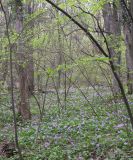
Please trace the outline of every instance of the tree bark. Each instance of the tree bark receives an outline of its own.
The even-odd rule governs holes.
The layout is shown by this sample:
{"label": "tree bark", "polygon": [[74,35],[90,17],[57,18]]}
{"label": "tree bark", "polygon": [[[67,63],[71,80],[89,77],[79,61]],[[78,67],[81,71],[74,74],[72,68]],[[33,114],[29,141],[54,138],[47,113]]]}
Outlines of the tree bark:
{"label": "tree bark", "polygon": [[124,20],[123,21],[124,25],[123,23],[123,30],[125,38],[126,50],[126,56],[127,72],[127,80],[128,94],[133,94],[133,23],[132,19],[133,15],[133,1],[128,1],[130,2],[124,1],[124,5],[122,0],[122,4],[123,18]]}
{"label": "tree bark", "polygon": [[18,108],[19,112],[23,119],[30,119],[31,117],[30,109],[29,104],[29,92],[28,79],[28,75],[27,71],[28,63],[26,57],[25,48],[24,37],[22,31],[23,33],[23,5],[21,1],[21,0],[17,1],[15,1],[16,20],[16,31],[19,35],[20,33],[20,37],[17,42],[17,53],[16,53],[18,64],[17,63],[18,69],[17,67],[18,71],[19,83],[20,83],[19,87],[20,91],[20,102]]}
{"label": "tree bark", "polygon": [[[111,5],[112,4],[108,3],[106,4],[105,5],[103,11],[104,24],[104,28],[108,39],[111,39],[111,42],[107,43],[109,44],[109,49],[111,54],[111,58],[114,64],[115,68],[115,69],[119,77],[120,77],[120,71],[121,57],[121,53],[120,51],[116,52],[115,49],[116,48],[120,48],[120,46],[118,40],[120,38],[121,34],[121,30],[120,21],[118,15],[118,9],[115,4]],[[116,94],[116,96],[120,94],[120,89],[118,85],[118,83],[114,77],[113,75],[112,79],[114,80],[112,82],[113,86],[113,90],[115,96]],[[112,46],[112,42],[114,43]]]}
{"label": "tree bark", "polygon": [[[27,44],[26,46],[27,52],[27,56],[26,58],[28,59],[27,70],[27,75],[28,85],[29,91],[29,95],[30,97],[33,93],[34,89],[34,68],[33,53],[33,49],[32,45],[29,44],[29,42],[32,38],[34,33],[33,34],[34,23],[31,19],[31,22],[29,22],[29,25],[27,29],[28,31],[28,38],[26,44]],[[27,12],[29,16],[33,13],[34,7],[33,3],[32,5],[32,0],[30,0],[29,2],[28,0],[27,7]]]}

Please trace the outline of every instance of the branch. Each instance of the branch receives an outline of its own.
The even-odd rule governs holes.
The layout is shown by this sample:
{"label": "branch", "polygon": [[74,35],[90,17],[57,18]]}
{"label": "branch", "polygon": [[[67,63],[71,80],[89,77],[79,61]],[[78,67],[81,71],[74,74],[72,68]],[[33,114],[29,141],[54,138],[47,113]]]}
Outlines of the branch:
{"label": "branch", "polygon": [[[49,0],[44,0],[50,4],[65,15],[66,16],[80,28],[84,31],[89,38],[97,47],[105,57],[109,57],[109,59],[111,55],[108,56],[107,54],[98,42],[88,30],[68,13],[59,7],[54,3]],[[133,130],[133,116],[132,111],[131,109],[127,98],[125,92],[123,85],[115,69],[115,67],[113,62],[111,59],[109,60],[110,66],[111,68],[115,78],[117,80],[119,88],[120,88],[123,99],[124,102],[129,116],[130,118],[130,120],[132,127]]]}
{"label": "branch", "polygon": [[91,41],[95,44],[102,54],[106,57],[108,57],[108,55],[107,54],[101,46],[93,36],[88,30],[88,29],[83,26],[81,25],[83,24],[81,24],[68,13],[62,9],[50,0],[44,0],[53,6],[55,8],[61,12],[70,19],[71,19],[71,21],[75,23],[78,27],[82,29],[82,31],[84,31]]}
{"label": "branch", "polygon": [[[131,20],[133,24],[133,17],[129,9],[128,8],[126,3],[125,0],[121,0],[121,1],[125,7],[126,11],[127,9],[128,14],[131,19]],[[132,1],[133,0],[131,0],[131,1]]]}
{"label": "branch", "polygon": [[16,148],[18,149],[19,157],[20,160],[24,160],[23,159],[21,152],[21,149],[19,145],[18,136],[17,124],[16,115],[15,108],[14,99],[14,95],[13,80],[13,64],[12,51],[12,47],[10,38],[9,29],[7,15],[5,10],[3,6],[2,0],[0,0],[0,6],[4,15],[5,20],[6,30],[7,34],[6,34],[7,36],[9,47],[10,65],[10,74],[11,90],[11,96],[12,110],[13,114],[14,130],[15,138]]}

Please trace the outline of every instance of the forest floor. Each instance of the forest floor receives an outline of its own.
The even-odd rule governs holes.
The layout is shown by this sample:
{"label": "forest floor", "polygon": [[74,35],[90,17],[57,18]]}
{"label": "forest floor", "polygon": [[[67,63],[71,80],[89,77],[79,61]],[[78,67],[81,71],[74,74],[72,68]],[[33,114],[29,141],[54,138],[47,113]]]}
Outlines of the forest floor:
{"label": "forest floor", "polygon": [[[105,90],[101,88],[100,95],[91,90],[84,90],[84,92],[76,90],[70,92],[70,93],[65,100],[64,96],[64,92],[60,92],[58,96],[54,93],[50,92],[47,94],[36,94],[36,98],[39,102],[40,107],[38,106],[34,97],[31,100],[32,120],[26,122],[22,122],[20,117],[17,117],[18,121],[18,127],[19,143],[21,147],[24,160],[133,160],[133,131],[131,130],[131,126],[123,104],[121,100],[115,104],[112,99],[111,94]],[[4,96],[0,98],[2,103],[0,113],[0,150],[2,150],[6,145],[10,149],[12,154],[7,157],[0,151],[0,155],[0,160],[15,160],[19,159],[17,154],[13,149],[14,145],[13,144],[14,135],[13,131],[12,112],[9,106],[11,105],[8,96]],[[40,120],[40,115],[39,107],[42,108],[44,105],[44,110],[42,120]],[[44,96],[47,99],[44,102]]]}

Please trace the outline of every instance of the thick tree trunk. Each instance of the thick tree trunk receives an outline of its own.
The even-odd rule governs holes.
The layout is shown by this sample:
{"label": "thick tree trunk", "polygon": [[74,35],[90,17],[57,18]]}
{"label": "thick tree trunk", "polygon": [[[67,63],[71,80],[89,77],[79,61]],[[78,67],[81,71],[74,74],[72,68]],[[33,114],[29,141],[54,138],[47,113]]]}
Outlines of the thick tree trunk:
{"label": "thick tree trunk", "polygon": [[[114,5],[116,4],[111,5],[110,3],[106,4],[105,5],[103,11],[104,25],[105,31],[107,36],[110,36],[107,38],[111,39],[111,42],[108,43],[111,56],[113,62],[115,67],[115,69],[119,77],[120,77],[120,71],[121,57],[121,53],[120,51],[118,52],[115,51],[115,48],[120,48],[118,41],[119,38],[121,34],[121,30],[120,21],[118,15],[118,8]],[[118,83],[114,77],[115,76],[111,76],[113,77],[113,91],[115,95],[119,95],[120,93],[120,89],[118,85]],[[113,42],[113,46],[112,44]]]}
{"label": "thick tree trunk", "polygon": [[[130,62],[129,67],[130,71],[129,69],[129,76],[130,74],[129,79],[130,84],[129,82],[130,86],[129,90],[130,92],[128,93],[132,94],[133,92],[133,22],[131,19],[131,32],[130,37],[131,35],[129,46],[129,60],[131,57],[132,62]],[[133,18],[133,0],[131,0],[130,10],[132,18]]]}
{"label": "thick tree trunk", "polygon": [[16,9],[16,31],[19,35],[20,33],[20,37],[17,43],[17,57],[18,65],[17,63],[18,69],[18,74],[20,86],[19,88],[20,90],[20,102],[18,108],[21,115],[23,119],[30,119],[31,117],[30,109],[29,104],[29,94],[28,77],[27,70],[28,64],[25,52],[25,48],[24,37],[22,33],[23,27],[23,6],[21,1],[19,0],[20,1],[16,1],[15,5]]}
{"label": "thick tree trunk", "polygon": [[131,40],[132,42],[131,38],[132,40],[130,29],[128,25],[126,24],[125,24],[123,29],[124,29],[125,42],[126,46],[126,57],[127,71],[127,80],[128,94],[132,94],[133,92],[133,64],[132,61],[133,63],[132,58],[131,55],[132,57],[132,51],[130,45],[131,47]]}
{"label": "thick tree trunk", "polygon": [[[122,7],[123,11],[124,27],[123,27],[125,39],[126,49],[126,56],[127,72],[127,80],[128,94],[133,94],[133,23],[132,19],[133,15],[133,1],[131,0],[130,2],[125,1],[125,4],[121,4],[123,5]],[[129,15],[130,13],[130,17]],[[125,5],[127,6],[124,6]]]}
{"label": "thick tree trunk", "polygon": [[[28,38],[26,43],[27,45],[26,44],[27,52],[27,56],[26,58],[28,59],[27,70],[27,78],[29,91],[29,95],[30,97],[33,93],[34,89],[34,69],[33,54],[33,49],[32,45],[29,44],[29,42],[32,38],[34,33],[33,34],[34,23],[32,20],[29,24],[29,26],[27,30],[28,30]],[[33,13],[34,7],[30,0],[27,4],[27,11],[28,15],[31,15]]]}

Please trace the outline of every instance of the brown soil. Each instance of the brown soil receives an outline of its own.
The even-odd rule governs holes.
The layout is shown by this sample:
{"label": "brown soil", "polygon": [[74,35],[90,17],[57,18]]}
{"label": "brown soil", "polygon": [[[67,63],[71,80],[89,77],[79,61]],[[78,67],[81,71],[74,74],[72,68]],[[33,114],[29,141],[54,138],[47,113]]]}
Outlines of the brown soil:
{"label": "brown soil", "polygon": [[12,142],[11,142],[4,141],[0,143],[0,157],[7,157],[8,158],[14,155],[15,151],[15,144]]}

